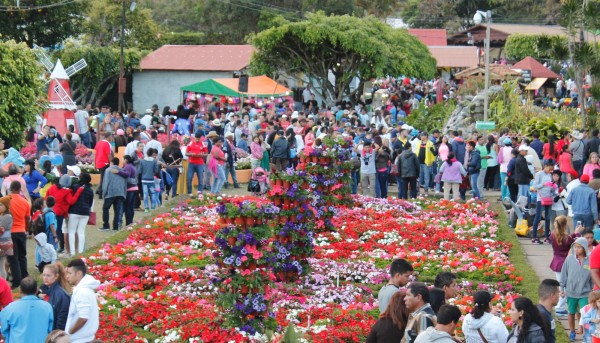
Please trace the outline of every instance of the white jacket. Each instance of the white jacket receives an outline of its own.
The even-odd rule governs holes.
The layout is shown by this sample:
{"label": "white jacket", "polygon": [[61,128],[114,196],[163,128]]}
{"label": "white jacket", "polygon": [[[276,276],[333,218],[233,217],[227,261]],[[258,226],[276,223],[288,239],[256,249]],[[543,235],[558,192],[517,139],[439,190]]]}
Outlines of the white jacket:
{"label": "white jacket", "polygon": [[477,330],[478,328],[489,343],[506,343],[509,333],[502,319],[489,313],[485,313],[481,318],[475,319],[471,314],[467,314],[463,322],[462,328],[465,338],[465,343],[483,343],[483,341]]}
{"label": "white jacket", "polygon": [[99,310],[95,290],[101,283],[90,275],[85,275],[80,281],[77,286],[73,289],[65,331],[69,332],[71,328],[79,318],[86,318],[87,321],[83,327],[69,337],[72,343],[81,343],[93,341],[99,326]]}

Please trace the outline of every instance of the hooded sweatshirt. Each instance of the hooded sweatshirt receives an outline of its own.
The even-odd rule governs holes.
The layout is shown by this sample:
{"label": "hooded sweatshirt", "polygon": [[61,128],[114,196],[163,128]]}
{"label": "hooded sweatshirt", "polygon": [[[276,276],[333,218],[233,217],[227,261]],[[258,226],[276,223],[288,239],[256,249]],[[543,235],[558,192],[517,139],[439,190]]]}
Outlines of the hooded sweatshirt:
{"label": "hooded sweatshirt", "polygon": [[489,343],[505,343],[509,333],[501,318],[500,318],[489,313],[485,313],[482,317],[475,319],[470,313],[465,317],[462,325],[462,329],[465,336],[465,340],[471,343],[483,343],[483,341],[477,330],[478,328]]}
{"label": "hooded sweatshirt", "polygon": [[57,254],[55,250],[53,245],[47,242],[47,235],[43,232],[36,235],[35,239],[38,244],[36,248],[36,266],[43,262],[50,263],[54,262],[57,258]]}
{"label": "hooded sweatshirt", "polygon": [[95,290],[101,283],[90,275],[85,275],[74,288],[69,308],[69,312],[66,324],[66,331],[69,332],[76,322],[78,318],[85,318],[87,321],[84,326],[70,336],[72,343],[80,343],[93,341],[99,326],[99,314],[98,303],[96,297]]}
{"label": "hooded sweatshirt", "polygon": [[[593,288],[593,284],[590,273],[589,256],[589,252],[587,248],[588,244],[586,238],[581,237],[576,239],[572,246],[572,254],[567,257],[562,267],[560,285],[565,291],[566,296],[570,298],[587,298],[589,293]],[[586,256],[581,263],[576,256],[574,245],[578,244],[584,247]]]}
{"label": "hooded sweatshirt", "polygon": [[457,343],[447,332],[443,331],[437,330],[433,327],[428,327],[426,330],[419,334],[414,343],[426,343],[430,342],[441,343]]}

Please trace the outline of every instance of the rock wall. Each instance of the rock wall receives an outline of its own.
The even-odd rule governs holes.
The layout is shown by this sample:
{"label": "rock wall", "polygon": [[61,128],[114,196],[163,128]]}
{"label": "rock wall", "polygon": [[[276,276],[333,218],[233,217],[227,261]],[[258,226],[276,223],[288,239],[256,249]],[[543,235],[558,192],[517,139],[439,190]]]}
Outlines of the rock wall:
{"label": "rock wall", "polygon": [[[445,133],[456,130],[462,130],[464,138],[470,135],[475,129],[476,121],[482,121],[484,116],[485,90],[474,96],[464,96],[457,104],[444,128]],[[489,103],[493,100],[495,94],[503,91],[502,86],[492,86],[489,88],[490,96]]]}

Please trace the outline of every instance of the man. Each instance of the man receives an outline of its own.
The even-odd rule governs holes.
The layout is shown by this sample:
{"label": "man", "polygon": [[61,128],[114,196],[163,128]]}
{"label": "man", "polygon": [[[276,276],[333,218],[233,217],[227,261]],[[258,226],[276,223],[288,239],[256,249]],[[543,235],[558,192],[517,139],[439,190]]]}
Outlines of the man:
{"label": "man", "polygon": [[132,141],[127,144],[124,155],[128,155],[132,157],[133,157],[136,152],[138,144],[140,141],[140,133],[136,131],[135,130],[132,136]]}
{"label": "man", "polygon": [[429,303],[429,291],[426,285],[419,282],[415,282],[410,284],[406,293],[405,300],[405,306],[410,313],[408,323],[407,323],[404,337],[401,342],[412,343],[420,333],[424,331],[429,327],[434,326],[435,316],[434,312]]}
{"label": "man", "polygon": [[152,112],[153,113],[151,109],[146,109],[145,112],[144,116],[140,119],[140,123],[146,127],[148,128],[151,127],[152,116]]}
{"label": "man", "polygon": [[151,140],[146,143],[143,152],[145,157],[147,154],[148,149],[152,148],[156,150],[157,150],[159,156],[162,156],[163,149],[162,144],[158,141],[157,140],[157,131],[153,130],[150,132]]}
{"label": "man", "polygon": [[372,197],[376,197],[376,172],[375,161],[376,151],[378,148],[377,146],[373,147],[371,140],[365,138],[362,144],[356,147],[356,151],[358,155],[359,159],[361,163],[360,172],[360,181],[363,195],[368,195]]}
{"label": "man", "polygon": [[42,129],[38,134],[37,136],[36,149],[36,156],[39,158],[42,151],[47,151],[47,146],[50,142],[49,135],[50,127],[46,125],[44,125]]}
{"label": "man", "polygon": [[0,325],[2,329],[2,335],[7,343],[15,343],[44,342],[47,336],[53,330],[53,308],[49,303],[41,299],[36,296],[38,289],[36,281],[29,276],[22,279],[20,283],[20,289],[22,298],[10,304],[0,312]]}
{"label": "man", "polygon": [[197,174],[198,182],[197,190],[200,194],[203,190],[203,185],[205,166],[205,162],[208,152],[208,148],[204,138],[204,134],[203,131],[196,131],[194,141],[189,144],[186,150],[186,154],[189,158],[189,162],[186,182],[188,195],[192,195],[192,181],[195,173]]}
{"label": "man", "polygon": [[530,142],[527,138],[522,140],[522,145],[520,146],[524,146],[527,148],[527,152],[526,157],[529,163],[533,164],[534,172],[532,174],[539,171],[543,168],[541,160],[535,150],[529,146]]}
{"label": "man", "polygon": [[270,151],[271,155],[271,160],[274,166],[274,171],[286,171],[288,161],[290,154],[289,142],[285,139],[283,131],[277,131],[278,138],[274,141]]}
{"label": "man", "polygon": [[398,291],[400,287],[404,286],[408,283],[413,272],[413,268],[409,262],[403,259],[395,259],[390,266],[390,278],[387,284],[383,286],[378,295],[379,309],[382,314],[387,308],[390,300],[394,293]]}
{"label": "man", "polygon": [[571,207],[573,214],[573,227],[577,227],[577,222],[580,221],[585,228],[593,228],[598,221],[597,194],[588,184],[590,180],[589,175],[583,174],[580,179],[581,184],[572,190],[569,194],[566,201]]}
{"label": "man", "polygon": [[540,135],[536,132],[535,131],[532,135],[533,139],[530,145],[531,148],[537,153],[538,157],[538,158],[542,159],[543,157],[543,147],[544,143],[539,139]]}
{"label": "man", "polygon": [[573,169],[580,175],[582,174],[584,165],[585,163],[584,158],[585,148],[585,144],[582,140],[584,135],[578,130],[574,130],[571,135],[572,141],[569,147],[569,151],[572,155],[572,159]]}
{"label": "man", "polygon": [[11,231],[11,236],[13,244],[13,255],[7,257],[9,262],[12,275],[12,288],[18,287],[22,279],[28,276],[26,251],[27,241],[26,233],[28,229],[27,225],[31,209],[30,203],[24,197],[20,195],[22,187],[20,181],[12,181],[10,185],[10,196],[11,198],[9,210],[13,218],[13,225]]}
{"label": "man", "polygon": [[[552,314],[552,309],[558,305],[560,297],[560,284],[557,280],[549,279],[544,279],[538,287],[539,303],[537,306],[543,319],[546,323],[550,331],[546,337],[546,343],[555,343],[556,341],[555,331],[556,327],[556,323]],[[563,316],[566,316],[566,312],[563,308]],[[560,315],[557,308],[557,316]]]}
{"label": "man", "polygon": [[589,159],[589,155],[593,152],[599,152],[600,143],[600,139],[598,136],[600,132],[598,129],[593,129],[595,130],[592,130],[591,136],[587,143],[585,145],[584,161],[588,161]]}
{"label": "man", "polygon": [[452,145],[452,150],[455,154],[456,159],[460,162],[464,164],[465,160],[465,154],[466,148],[464,138],[460,137],[458,131],[452,131],[451,138],[452,136],[452,140],[451,147]]}
{"label": "man", "polygon": [[436,277],[434,283],[435,287],[443,290],[445,294],[445,299],[447,300],[455,297],[457,293],[457,284],[456,280],[457,278],[456,274],[449,272],[440,272]]}
{"label": "man", "polygon": [[226,132],[225,137],[225,142],[223,145],[223,151],[226,155],[227,160],[225,166],[224,165],[225,171],[225,182],[224,187],[226,190],[229,186],[228,178],[228,174],[230,174],[235,188],[240,188],[237,178],[234,163],[236,159],[236,154],[235,149],[234,138],[235,134],[231,132]]}
{"label": "man", "polygon": [[477,139],[476,149],[480,152],[481,166],[479,173],[479,176],[477,180],[477,188],[481,195],[480,199],[483,199],[483,195],[484,187],[485,176],[487,172],[487,166],[488,162],[487,160],[491,158],[488,151],[484,141],[484,137],[480,134]]}
{"label": "man", "polygon": [[404,145],[404,151],[402,152],[397,160],[398,170],[401,184],[402,182],[401,192],[398,196],[403,199],[407,199],[408,189],[410,186],[410,197],[414,199],[417,197],[418,191],[418,185],[417,181],[420,174],[420,165],[418,157],[412,150],[411,143],[407,141]]}
{"label": "man", "polygon": [[100,182],[97,189],[96,194],[100,194],[100,199],[102,199],[102,195],[101,192],[106,169],[107,169],[110,163],[110,160],[113,156],[113,152],[111,144],[112,140],[112,133],[106,132],[104,135],[104,139],[97,143],[95,147],[96,152],[95,159],[95,167],[99,170],[100,176]]}
{"label": "man", "polygon": [[305,89],[304,89],[302,93],[304,110],[306,111],[308,108],[309,102],[311,99],[312,92],[311,89],[311,85],[309,84],[308,83]]}
{"label": "man", "polygon": [[89,113],[81,108],[79,105],[75,115],[75,120],[77,127],[78,132],[82,142],[87,148],[91,148],[91,139],[89,129],[89,124],[90,120]]}
{"label": "man", "polygon": [[96,297],[95,290],[101,283],[87,274],[87,268],[84,262],[80,259],[76,259],[67,264],[66,275],[67,281],[73,286],[73,290],[65,330],[70,335],[71,343],[81,343],[93,341],[99,326],[99,314],[98,303]]}
{"label": "man", "polygon": [[[578,177],[578,173],[576,171],[572,170],[567,174],[567,184],[565,188],[563,190],[560,195],[562,198],[566,199],[572,190],[579,186],[581,183]],[[573,214],[572,207],[568,204],[566,204],[567,210],[568,210],[567,215],[572,221],[573,218]]]}
{"label": "man", "polygon": [[429,327],[424,331],[419,334],[414,343],[428,343],[432,342],[439,343],[454,343],[458,342],[454,339],[455,331],[462,315],[460,310],[457,306],[444,304],[440,308],[437,315],[437,324],[433,327]]}
{"label": "man", "polygon": [[481,163],[480,152],[476,148],[476,143],[473,141],[469,141],[466,146],[466,151],[468,152],[468,156],[467,171],[470,177],[470,181],[473,194],[473,197],[480,200],[481,196],[478,186],[478,180],[480,176]]}
{"label": "man", "polygon": [[427,194],[429,189],[432,171],[432,166],[435,161],[437,153],[435,149],[434,145],[429,139],[428,132],[423,132],[420,136],[420,140],[418,144],[413,145],[413,151],[418,157],[420,167],[419,180],[421,185],[424,189],[425,194]]}
{"label": "man", "polygon": [[109,218],[109,211],[112,205],[114,207],[113,231],[118,231],[122,223],[123,211],[123,207],[126,194],[127,185],[126,178],[117,174],[119,170],[118,167],[120,162],[118,158],[113,158],[108,169],[105,172],[105,182],[102,187],[102,194],[104,198],[103,208],[103,227],[99,230],[104,231],[110,231]]}

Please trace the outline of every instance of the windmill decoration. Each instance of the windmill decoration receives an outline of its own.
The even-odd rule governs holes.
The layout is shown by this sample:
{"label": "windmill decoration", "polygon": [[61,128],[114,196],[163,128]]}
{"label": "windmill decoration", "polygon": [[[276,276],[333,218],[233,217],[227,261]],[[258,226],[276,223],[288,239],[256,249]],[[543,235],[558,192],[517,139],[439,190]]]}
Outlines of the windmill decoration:
{"label": "windmill decoration", "polygon": [[47,84],[49,82],[48,93],[49,108],[44,114],[44,125],[54,126],[60,134],[68,133],[68,126],[72,124],[76,129],[74,113],[77,107],[71,96],[71,90],[69,84],[69,77],[88,66],[86,60],[82,59],[65,69],[59,58],[54,65],[48,56],[42,48],[38,46],[34,46],[34,51],[39,61],[46,69],[50,74]]}

